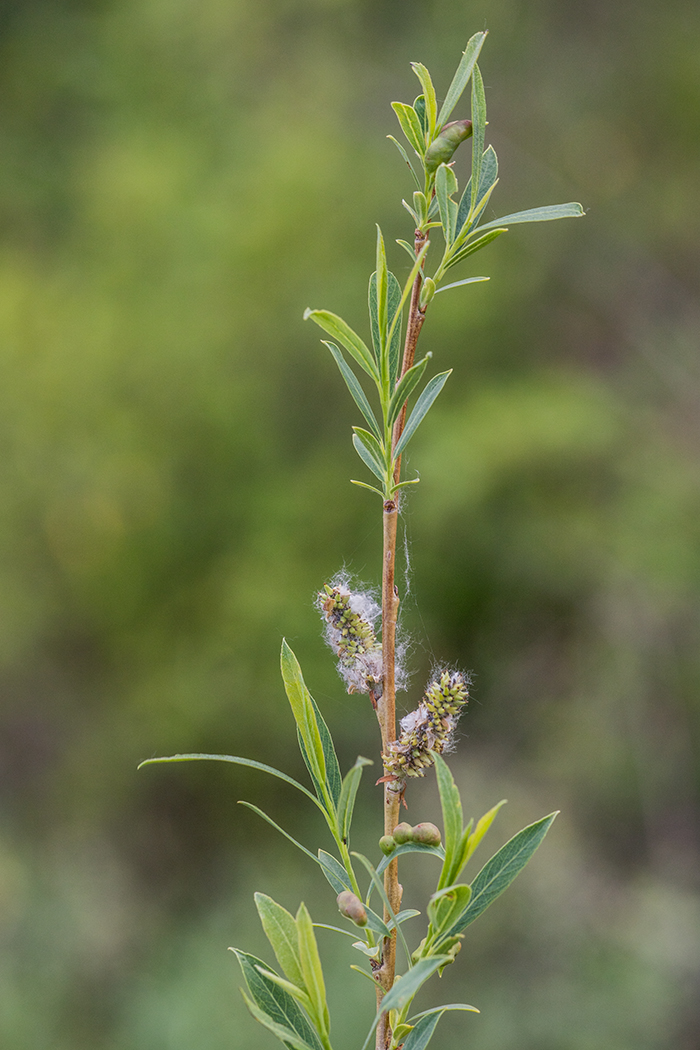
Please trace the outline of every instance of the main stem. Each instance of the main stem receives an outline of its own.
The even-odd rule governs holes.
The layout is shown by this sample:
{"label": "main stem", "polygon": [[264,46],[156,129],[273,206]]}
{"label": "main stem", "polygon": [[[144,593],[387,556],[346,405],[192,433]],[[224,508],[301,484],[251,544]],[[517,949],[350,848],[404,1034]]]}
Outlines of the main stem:
{"label": "main stem", "polygon": [[[382,748],[386,754],[389,744],[396,739],[395,688],[395,646],[399,601],[399,596],[395,581],[395,566],[398,508],[398,499],[384,501],[383,510],[382,614],[383,688],[377,711],[381,730]],[[420,293],[422,277],[419,272],[413,285],[402,364],[401,377],[413,365],[417,343],[425,314],[420,308]],[[396,965],[396,930],[391,936],[383,939],[381,967],[375,971],[378,1009],[385,994],[393,987]],[[392,835],[398,822],[402,795],[389,780],[384,788],[384,835]],[[394,914],[400,911],[402,888],[398,881],[398,862],[395,858],[387,867],[384,878],[385,891]],[[383,1013],[376,1032],[376,1050],[388,1050],[392,1035],[388,1015]],[[404,428],[406,411],[405,404],[394,428],[392,443],[394,448]],[[422,231],[416,230],[414,246],[417,256],[428,238]],[[400,458],[395,467],[395,483],[400,479]],[[392,918],[385,907],[384,922]]]}

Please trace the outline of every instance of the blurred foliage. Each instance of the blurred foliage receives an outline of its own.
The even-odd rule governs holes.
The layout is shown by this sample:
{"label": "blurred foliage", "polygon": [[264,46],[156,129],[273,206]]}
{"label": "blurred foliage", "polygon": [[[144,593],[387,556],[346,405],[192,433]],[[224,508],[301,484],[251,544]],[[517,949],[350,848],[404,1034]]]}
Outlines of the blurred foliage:
{"label": "blurred foliage", "polygon": [[[699,1042],[700,826],[700,395],[697,198],[700,8],[683,0],[655,3],[389,0],[5,0],[0,3],[0,443],[0,672],[3,684],[0,742],[0,1043],[15,1050],[176,1050],[269,1045],[240,1004],[228,943],[261,950],[250,894],[258,887],[296,908],[298,884],[320,920],[333,921],[334,903],[282,841],[234,801],[251,796],[312,839],[314,817],[260,776],[217,766],[134,771],[140,758],[181,750],[234,751],[301,773],[277,668],[280,635],[290,637],[347,762],[378,747],[371,716],[343,692],[320,640],[312,592],[344,563],[364,580],[377,581],[381,537],[372,497],[351,487],[353,409],[315,332],[300,322],[304,306],[328,305],[362,330],[376,220],[389,240],[408,234],[398,197],[412,189],[386,134],[396,132],[389,102],[414,90],[408,60],[424,60],[443,89],[469,34],[490,28],[483,57],[491,135],[503,172],[491,216],[555,200],[582,200],[586,222],[514,229],[478,261],[492,281],[440,297],[431,307],[423,345],[455,372],[410,457],[424,479],[403,508],[410,589],[402,605],[418,690],[434,660],[475,669],[476,691],[453,768],[476,814],[507,793],[521,800],[498,820],[502,836],[553,807],[564,812],[541,854],[501,907],[479,921],[447,983],[483,1013],[444,1022],[444,1050],[468,1044],[475,1050],[696,1050]],[[342,955],[328,957],[336,979],[338,1046],[350,1050],[361,998]],[[410,820],[433,816],[431,785],[414,789]],[[362,800],[371,845],[378,800],[367,777]],[[400,248],[389,262],[403,274]]]}

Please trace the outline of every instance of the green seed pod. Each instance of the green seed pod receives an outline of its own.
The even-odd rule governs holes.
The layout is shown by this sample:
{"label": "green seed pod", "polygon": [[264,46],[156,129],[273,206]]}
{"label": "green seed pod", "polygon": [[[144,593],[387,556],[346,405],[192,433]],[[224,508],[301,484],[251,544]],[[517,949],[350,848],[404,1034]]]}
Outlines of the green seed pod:
{"label": "green seed pod", "polygon": [[420,294],[420,308],[424,309],[433,298],[436,290],[435,282],[430,277],[426,277],[423,281]]}
{"label": "green seed pod", "polygon": [[337,903],[340,913],[354,922],[357,926],[362,927],[366,926],[367,922],[367,914],[364,906],[359,898],[349,890],[344,890],[337,897]]}
{"label": "green seed pod", "polygon": [[404,844],[413,840],[413,830],[412,826],[405,822],[402,822],[394,829],[393,836],[395,843],[398,845]]}
{"label": "green seed pod", "polygon": [[472,120],[460,120],[446,124],[426,152],[424,161],[426,170],[429,174],[435,171],[441,163],[448,163],[459,145],[463,141],[472,134]]}
{"label": "green seed pod", "polygon": [[412,841],[431,846],[439,846],[441,842],[441,834],[439,829],[433,824],[429,822],[425,822],[413,827]]}
{"label": "green seed pod", "polygon": [[396,842],[392,836],[385,835],[380,838],[379,845],[382,852],[387,856],[393,852],[396,847]]}

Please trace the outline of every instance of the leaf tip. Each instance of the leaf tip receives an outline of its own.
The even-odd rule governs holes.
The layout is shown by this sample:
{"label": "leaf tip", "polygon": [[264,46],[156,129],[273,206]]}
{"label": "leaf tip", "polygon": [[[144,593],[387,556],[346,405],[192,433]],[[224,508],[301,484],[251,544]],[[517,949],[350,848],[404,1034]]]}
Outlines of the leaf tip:
{"label": "leaf tip", "polygon": [[314,312],[311,308],[306,308],[303,314],[303,320],[305,320],[309,319]]}

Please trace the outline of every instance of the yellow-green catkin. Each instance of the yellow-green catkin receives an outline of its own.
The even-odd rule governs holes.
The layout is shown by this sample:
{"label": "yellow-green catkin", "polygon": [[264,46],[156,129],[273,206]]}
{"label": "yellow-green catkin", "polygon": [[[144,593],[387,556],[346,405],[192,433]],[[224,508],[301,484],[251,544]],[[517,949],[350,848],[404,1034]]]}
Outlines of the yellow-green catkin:
{"label": "yellow-green catkin", "polygon": [[376,699],[381,693],[382,671],[382,648],[376,638],[373,623],[380,609],[368,595],[353,592],[342,584],[328,585],[318,594],[317,603],[326,621],[326,640],[338,657],[340,675],[344,678],[349,693],[369,693]]}
{"label": "yellow-green catkin", "polygon": [[433,763],[435,755],[443,752],[449,745],[459,716],[468,699],[468,678],[461,673],[445,671],[429,685],[418,708],[404,717],[400,722],[401,733],[398,739],[390,744],[383,756],[386,778],[401,782],[408,777],[421,777]]}

